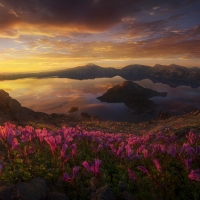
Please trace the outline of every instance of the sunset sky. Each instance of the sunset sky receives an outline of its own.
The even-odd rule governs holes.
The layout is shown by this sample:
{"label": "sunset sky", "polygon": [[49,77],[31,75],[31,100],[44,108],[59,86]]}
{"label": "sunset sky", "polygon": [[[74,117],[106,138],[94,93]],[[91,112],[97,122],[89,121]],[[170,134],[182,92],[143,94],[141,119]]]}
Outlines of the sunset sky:
{"label": "sunset sky", "polygon": [[173,63],[185,66],[195,66],[200,67],[200,0],[101,0],[0,0],[0,73],[26,72],[45,71],[61,69],[84,65],[88,63],[94,63],[103,67],[123,67],[129,64],[143,64],[152,66],[157,63],[162,64],[169,64]]}

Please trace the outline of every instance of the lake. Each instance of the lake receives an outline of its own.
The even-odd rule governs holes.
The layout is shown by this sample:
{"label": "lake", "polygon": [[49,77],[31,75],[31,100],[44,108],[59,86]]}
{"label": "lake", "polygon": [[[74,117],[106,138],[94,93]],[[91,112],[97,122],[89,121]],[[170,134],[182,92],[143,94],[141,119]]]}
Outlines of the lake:
{"label": "lake", "polygon": [[44,78],[40,79],[32,78],[0,81],[1,85],[0,89],[2,89],[9,93],[10,96],[20,102],[22,106],[27,107],[35,111],[45,112],[50,114],[53,113],[67,113],[70,108],[74,106],[79,106],[79,114],[82,112],[87,112],[92,115],[96,115],[105,120],[125,121],[132,122],[140,122],[158,118],[159,111],[167,112],[172,115],[179,115],[200,109],[200,87],[196,89],[185,86],[180,86],[176,88],[172,88],[165,84],[158,83],[154,83],[148,79],[145,79],[141,81],[133,81],[136,83],[144,87],[168,93],[167,97],[158,97],[150,98],[158,105],[155,109],[148,113],[144,113],[140,115],[134,115],[131,110],[122,103],[111,104],[101,102],[96,98],[106,92],[108,88],[112,87],[124,81],[124,79],[118,76],[111,78],[101,78],[85,80],[78,80],[63,78]]}

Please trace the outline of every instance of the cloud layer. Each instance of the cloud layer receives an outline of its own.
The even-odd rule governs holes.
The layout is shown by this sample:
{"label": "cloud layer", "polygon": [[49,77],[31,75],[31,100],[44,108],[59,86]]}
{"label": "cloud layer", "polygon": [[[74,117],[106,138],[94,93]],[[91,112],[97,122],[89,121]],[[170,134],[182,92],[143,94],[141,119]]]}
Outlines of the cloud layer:
{"label": "cloud layer", "polygon": [[145,59],[155,61],[167,62],[167,60],[182,64],[182,60],[186,61],[187,65],[193,65],[200,66],[200,9],[199,11],[200,3],[198,0],[163,1],[159,0],[122,0],[72,0],[74,1],[66,0],[0,0],[0,41],[1,45],[0,50],[1,55],[0,62],[0,66],[4,71],[11,72],[15,66],[16,71],[26,71],[25,66],[31,64],[29,70],[35,71],[40,69],[47,70],[51,68],[62,68],[82,63],[93,62],[106,63],[108,60],[110,65],[118,61],[128,63],[136,61],[141,62]]}

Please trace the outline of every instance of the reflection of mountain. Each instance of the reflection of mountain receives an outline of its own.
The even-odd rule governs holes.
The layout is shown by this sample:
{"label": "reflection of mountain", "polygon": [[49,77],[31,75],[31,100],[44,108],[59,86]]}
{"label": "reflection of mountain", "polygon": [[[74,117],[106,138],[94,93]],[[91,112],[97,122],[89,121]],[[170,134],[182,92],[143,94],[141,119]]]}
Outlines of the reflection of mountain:
{"label": "reflection of mountain", "polygon": [[159,96],[166,97],[168,93],[164,92],[158,92],[154,90],[146,88],[144,88],[137,84],[131,81],[124,81],[124,82],[111,88],[105,93],[101,96],[96,98],[103,102],[112,103],[122,103],[122,102],[128,107],[137,111],[142,112],[140,111],[145,111],[148,109],[154,108],[156,106],[153,101],[149,100],[148,98]]}
{"label": "reflection of mountain", "polygon": [[157,64],[153,67],[146,66],[142,65],[130,65],[125,67],[121,69],[109,68],[105,68],[92,64],[86,64],[88,65],[62,70],[49,72],[35,73],[22,74],[4,75],[0,75],[0,80],[13,79],[23,78],[36,77],[38,78],[51,77],[55,76],[61,78],[69,78],[82,80],[83,79],[90,79],[106,77],[113,77],[118,75],[127,80],[134,80],[132,81],[141,80],[147,78],[154,82],[157,82],[167,84],[172,87],[182,86],[180,85],[190,86],[194,88],[200,87],[200,68],[188,68],[172,64],[168,66],[164,65],[159,65]]}

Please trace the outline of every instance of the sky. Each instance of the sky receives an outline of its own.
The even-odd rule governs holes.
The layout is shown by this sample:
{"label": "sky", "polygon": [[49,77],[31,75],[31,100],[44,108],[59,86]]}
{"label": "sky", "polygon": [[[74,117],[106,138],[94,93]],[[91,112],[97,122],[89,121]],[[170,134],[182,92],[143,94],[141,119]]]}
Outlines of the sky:
{"label": "sky", "polygon": [[93,63],[103,67],[114,67],[118,68],[123,67],[129,64],[142,64],[152,66],[156,64],[161,64],[168,65],[172,63],[189,67],[200,67],[200,0],[194,0],[111,0],[0,0],[0,73],[15,73],[49,71],[63,69]]}

